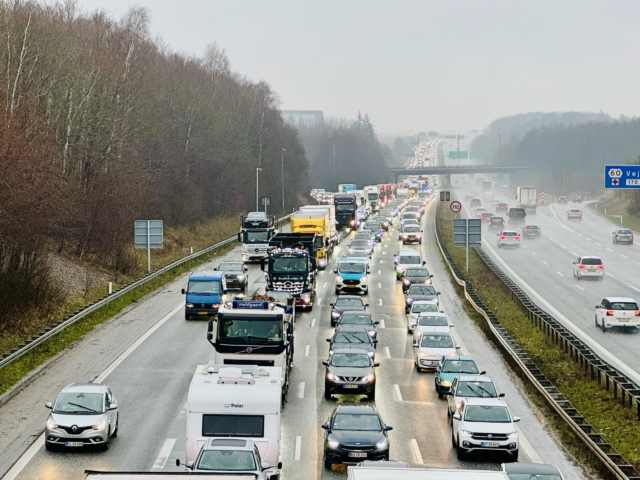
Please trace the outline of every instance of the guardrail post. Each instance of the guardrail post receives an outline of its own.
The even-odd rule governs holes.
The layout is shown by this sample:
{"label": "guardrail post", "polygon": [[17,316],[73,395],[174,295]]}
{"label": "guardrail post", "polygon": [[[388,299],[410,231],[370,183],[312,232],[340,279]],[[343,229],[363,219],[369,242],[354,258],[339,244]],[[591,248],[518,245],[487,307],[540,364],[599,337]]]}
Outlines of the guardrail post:
{"label": "guardrail post", "polygon": [[617,399],[618,394],[617,381],[616,383],[615,379],[612,379],[613,387],[614,399]]}
{"label": "guardrail post", "polygon": [[108,287],[108,293],[110,296],[113,292],[113,286],[112,282],[109,282]]}

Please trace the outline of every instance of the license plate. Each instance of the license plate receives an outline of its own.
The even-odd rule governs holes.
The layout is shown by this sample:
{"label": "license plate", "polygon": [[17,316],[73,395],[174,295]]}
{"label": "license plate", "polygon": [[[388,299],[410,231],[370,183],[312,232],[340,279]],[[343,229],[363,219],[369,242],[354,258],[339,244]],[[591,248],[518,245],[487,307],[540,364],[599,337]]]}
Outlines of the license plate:
{"label": "license plate", "polygon": [[343,387],[344,388],[357,388],[357,385],[348,384],[344,384]]}
{"label": "license plate", "polygon": [[355,285],[347,285],[347,288],[357,288],[357,286]]}
{"label": "license plate", "polygon": [[82,447],[83,445],[83,443],[81,442],[65,442],[65,446],[70,447]]}
{"label": "license plate", "polygon": [[361,452],[363,453],[357,452],[349,452],[349,457],[356,458],[365,458],[367,457],[367,453]]}
{"label": "license plate", "polygon": [[621,319],[617,319],[621,322],[628,322],[631,320],[627,318],[619,318]]}
{"label": "license plate", "polygon": [[596,269],[589,269],[588,271],[592,273],[595,273],[596,271]]}
{"label": "license plate", "polygon": [[499,447],[499,443],[497,442],[481,442],[481,446],[486,447]]}
{"label": "license plate", "polygon": [[200,315],[206,315],[209,313],[207,312],[201,312],[203,311],[197,313]]}

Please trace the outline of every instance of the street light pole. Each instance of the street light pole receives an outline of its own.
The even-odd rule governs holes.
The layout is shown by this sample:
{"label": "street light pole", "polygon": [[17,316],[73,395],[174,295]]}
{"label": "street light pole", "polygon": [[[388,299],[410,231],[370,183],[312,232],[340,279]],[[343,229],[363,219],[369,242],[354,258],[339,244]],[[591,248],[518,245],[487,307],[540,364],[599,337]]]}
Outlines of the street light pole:
{"label": "street light pole", "polygon": [[499,150],[499,164],[501,164],[501,152],[502,136],[502,131],[499,132],[500,136],[500,140],[499,145],[500,145]]}
{"label": "street light pole", "polygon": [[458,163],[458,167],[460,167],[460,154],[459,137],[459,131],[457,134],[457,153]]}
{"label": "street light pole", "polygon": [[282,213],[284,217],[285,211],[285,207],[284,186],[284,154],[287,150],[285,148],[281,148],[282,153],[281,160],[281,178],[282,188],[281,192],[282,202]]}
{"label": "street light pole", "polygon": [[258,166],[256,169],[256,211],[259,211],[259,173],[261,170],[260,166],[259,168]]}

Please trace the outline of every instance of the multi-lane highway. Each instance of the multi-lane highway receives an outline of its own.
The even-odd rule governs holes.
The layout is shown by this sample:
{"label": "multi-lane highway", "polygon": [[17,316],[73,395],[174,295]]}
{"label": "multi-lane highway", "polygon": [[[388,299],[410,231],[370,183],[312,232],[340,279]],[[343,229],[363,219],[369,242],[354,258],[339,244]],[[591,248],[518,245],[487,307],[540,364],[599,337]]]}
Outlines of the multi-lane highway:
{"label": "multi-lane highway", "polygon": [[[47,415],[44,402],[53,399],[64,384],[95,378],[110,385],[118,398],[121,417],[119,434],[107,452],[46,452],[40,439],[20,457],[5,479],[82,479],[84,469],[176,471],[175,460],[185,458],[185,405],[188,387],[195,366],[210,359],[214,352],[205,337],[205,322],[185,322],[182,310],[184,299],[179,292],[186,282],[184,276],[86,337],[0,409],[2,474],[18,458],[28,442],[38,437]],[[376,406],[385,422],[395,428],[390,434],[392,458],[416,466],[496,469],[502,458],[479,455],[461,463],[456,457],[446,414],[446,401],[438,399],[434,390],[432,373],[417,373],[413,365],[411,339],[406,330],[403,296],[393,268],[393,255],[401,247],[393,227],[373,253],[368,303],[375,318],[381,321],[376,359],[381,365],[378,370]],[[331,401],[323,399],[324,371],[321,362],[327,358],[328,346],[325,340],[334,331],[330,326],[330,303],[335,299],[333,271],[327,269],[319,274],[317,304],[313,310],[299,315],[295,335],[296,351],[292,386],[282,420],[282,478],[345,478],[346,468],[334,466],[329,472],[322,465],[323,431],[320,427],[337,403],[360,401],[355,397],[344,397]],[[567,479],[586,478],[585,474],[567,458],[540,416],[525,398],[518,380],[504,363],[501,356],[466,315],[450,283],[432,234],[434,209],[430,207],[424,221],[425,244],[413,247],[421,250],[432,273],[445,310],[455,325],[454,334],[464,352],[472,355],[482,370],[487,370],[506,399],[514,415],[521,416],[521,461],[555,463],[562,469]],[[250,267],[251,291],[259,291],[265,284],[258,266]],[[349,242],[344,238],[335,255],[345,252]],[[236,258],[240,255],[238,247],[224,258]]]}

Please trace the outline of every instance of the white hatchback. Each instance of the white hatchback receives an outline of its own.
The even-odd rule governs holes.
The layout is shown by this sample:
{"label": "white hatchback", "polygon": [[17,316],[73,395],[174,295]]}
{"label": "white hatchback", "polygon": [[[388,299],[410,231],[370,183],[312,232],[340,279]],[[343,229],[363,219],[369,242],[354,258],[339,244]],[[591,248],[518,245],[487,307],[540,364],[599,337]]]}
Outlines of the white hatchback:
{"label": "white hatchback", "polygon": [[434,312],[440,312],[438,305],[438,303],[434,301],[419,300],[412,303],[409,313],[407,315],[407,329],[408,333],[413,333],[418,321],[418,318],[421,313]]}
{"label": "white hatchback", "polygon": [[498,248],[512,247],[516,248],[520,248],[520,235],[517,231],[513,230],[505,230],[498,234],[497,235],[498,238],[497,243]]}
{"label": "white hatchback", "polygon": [[449,323],[446,315],[442,312],[424,312],[419,315],[414,329],[413,338],[414,344],[419,342],[424,333],[450,333],[450,329],[455,325]]}
{"label": "white hatchback", "polygon": [[455,344],[453,339],[450,333],[438,332],[435,327],[431,327],[433,331],[429,332],[423,332],[419,342],[414,343],[414,363],[418,371],[429,369],[434,370],[438,368],[444,356],[452,356],[456,354],[460,346]]}
{"label": "white hatchback", "polygon": [[607,297],[602,300],[600,304],[595,306],[595,325],[605,331],[614,327],[631,328],[636,329],[640,328],[640,310],[635,300],[631,298],[623,297]]}
{"label": "white hatchback", "polygon": [[604,266],[600,257],[594,256],[580,256],[573,264],[573,276],[579,280],[583,278],[594,278],[598,280],[604,280]]}

